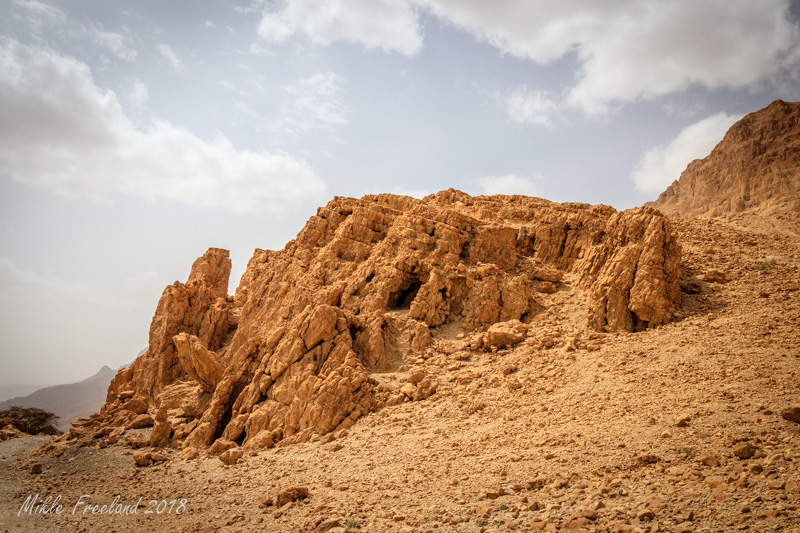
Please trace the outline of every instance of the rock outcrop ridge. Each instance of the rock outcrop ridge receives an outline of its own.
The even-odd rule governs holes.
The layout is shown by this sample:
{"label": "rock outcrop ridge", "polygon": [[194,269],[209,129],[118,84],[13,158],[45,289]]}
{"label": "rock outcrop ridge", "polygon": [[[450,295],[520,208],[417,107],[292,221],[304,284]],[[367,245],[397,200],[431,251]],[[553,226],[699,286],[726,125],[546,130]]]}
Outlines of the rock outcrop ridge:
{"label": "rock outcrop ridge", "polygon": [[[451,189],[421,200],[386,194],[360,198],[335,198],[312,217],[298,236],[281,251],[255,250],[233,298],[225,294],[231,266],[227,251],[212,248],[195,262],[187,282],[166,287],[153,318],[148,351],[113,379],[103,411],[74,425],[69,438],[121,440],[126,429],[145,412],[156,413],[149,443],[221,453],[238,445],[246,450],[311,439],[350,426],[362,415],[389,403],[426,399],[436,392],[437,382],[414,364],[431,341],[431,333],[443,326],[459,328],[477,347],[518,342],[525,337],[526,321],[544,309],[540,295],[558,290],[566,275],[587,296],[587,326],[600,331],[635,331],[669,321],[679,294],[680,249],[669,221],[659,211],[646,207],[618,213],[611,207],[556,203],[522,196],[473,197]],[[375,379],[379,373],[408,369],[411,375],[398,391]],[[134,434],[126,441],[133,446],[146,446],[148,441]]]}
{"label": "rock outcrop ridge", "polygon": [[776,100],[764,109],[749,114],[733,125],[708,157],[691,162],[681,176],[662,193],[657,200],[646,204],[668,214],[684,216],[713,216],[750,210],[785,209],[796,212],[800,211],[800,102],[787,102]]}

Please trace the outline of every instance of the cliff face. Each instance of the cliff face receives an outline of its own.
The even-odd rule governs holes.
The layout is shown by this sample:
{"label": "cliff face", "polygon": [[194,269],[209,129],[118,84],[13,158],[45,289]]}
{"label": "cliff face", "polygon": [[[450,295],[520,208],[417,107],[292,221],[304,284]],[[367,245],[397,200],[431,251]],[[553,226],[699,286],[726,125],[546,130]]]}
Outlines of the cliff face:
{"label": "cliff face", "polygon": [[363,414],[387,404],[425,399],[436,391],[437,384],[422,367],[412,368],[407,381],[398,390],[378,379],[381,374],[415,365],[431,341],[431,334],[445,328],[462,332],[473,349],[489,349],[524,337],[531,319],[544,309],[540,296],[558,290],[565,276],[587,297],[587,326],[600,331],[636,331],[668,321],[679,295],[680,250],[669,222],[658,211],[645,207],[622,213],[604,205],[560,204],[519,196],[472,197],[450,189],[420,200],[394,195],[367,196],[361,199],[336,198],[311,218],[296,239],[279,252],[256,250],[233,298],[225,294],[231,265],[226,250],[212,249],[196,261],[186,285],[177,282],[164,291],[151,324],[149,350],[114,378],[101,413],[75,425],[71,438],[102,437],[114,442],[144,413],[167,409],[170,423],[161,411],[157,441],[188,449],[211,447],[217,451],[239,444],[247,448],[268,447],[281,440],[301,441],[352,425]]}
{"label": "cliff face", "polygon": [[681,176],[661,194],[657,200],[646,204],[669,214],[684,216],[715,216],[727,213],[736,213],[754,209],[783,208],[797,212],[800,208],[800,103],[790,103],[777,100],[764,109],[747,115],[731,127],[723,139],[706,158],[691,162]]}

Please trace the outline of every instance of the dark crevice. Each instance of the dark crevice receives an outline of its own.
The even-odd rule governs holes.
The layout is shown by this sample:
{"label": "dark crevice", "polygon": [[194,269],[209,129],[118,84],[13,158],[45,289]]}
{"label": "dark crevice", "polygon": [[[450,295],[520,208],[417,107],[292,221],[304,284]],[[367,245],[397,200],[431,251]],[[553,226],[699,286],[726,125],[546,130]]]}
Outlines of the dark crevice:
{"label": "dark crevice", "polygon": [[642,320],[635,313],[631,312],[633,323],[633,331],[638,332],[645,331],[649,325],[648,321]]}
{"label": "dark crevice", "polygon": [[410,309],[411,304],[416,297],[419,290],[422,284],[417,278],[409,281],[405,284],[397,291],[390,293],[387,305],[388,309],[395,310]]}

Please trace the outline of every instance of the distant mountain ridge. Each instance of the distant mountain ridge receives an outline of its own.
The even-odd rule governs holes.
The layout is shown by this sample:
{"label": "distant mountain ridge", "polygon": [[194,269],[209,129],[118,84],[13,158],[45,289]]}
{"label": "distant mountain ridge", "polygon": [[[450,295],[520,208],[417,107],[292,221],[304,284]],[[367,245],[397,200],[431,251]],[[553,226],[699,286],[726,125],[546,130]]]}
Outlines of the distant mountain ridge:
{"label": "distant mountain ridge", "polygon": [[13,406],[41,408],[58,415],[57,427],[61,430],[68,430],[71,422],[81,417],[86,417],[99,410],[105,401],[108,387],[111,380],[116,374],[119,369],[115,370],[107,366],[103,366],[99,371],[90,377],[75,383],[51,386],[40,389],[26,396],[13,398],[0,403],[0,410],[9,408]]}
{"label": "distant mountain ridge", "polygon": [[750,211],[769,211],[800,212],[800,102],[785,102],[777,99],[764,109],[748,114],[730,128],[722,140],[706,158],[692,161],[680,177],[661,194],[658,199],[645,205],[656,208],[667,214],[683,216],[712,216]]}

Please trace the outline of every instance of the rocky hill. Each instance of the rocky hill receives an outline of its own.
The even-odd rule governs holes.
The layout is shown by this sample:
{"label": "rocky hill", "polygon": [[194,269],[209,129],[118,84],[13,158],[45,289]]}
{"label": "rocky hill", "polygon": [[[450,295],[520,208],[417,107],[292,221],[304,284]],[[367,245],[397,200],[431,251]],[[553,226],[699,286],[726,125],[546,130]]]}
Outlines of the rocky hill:
{"label": "rocky hill", "polygon": [[279,252],[256,250],[233,298],[226,295],[230,265],[227,251],[213,248],[196,261],[186,284],[176,282],[164,291],[151,324],[149,350],[113,379],[102,412],[72,429],[73,438],[91,438],[98,427],[115,442],[136,417],[161,410],[162,424],[150,443],[202,450],[213,445],[212,452],[240,444],[246,449],[269,447],[280,440],[304,441],[350,427],[358,418],[380,407],[430,397],[438,385],[421,366],[401,388],[382,383],[380,376],[423,360],[433,337],[442,331],[458,331],[463,345],[475,350],[496,350],[532,337],[551,344],[530,323],[546,309],[542,295],[558,291],[565,279],[585,296],[585,326],[597,331],[640,331],[669,321],[678,298],[680,250],[669,222],[657,211],[647,207],[620,213],[609,207],[556,203],[521,196],[473,197],[451,189],[421,200],[393,195],[368,196],[361,199],[336,198],[311,218],[296,239]]}
{"label": "rocky hill", "polygon": [[[290,435],[270,448],[247,433],[275,400],[289,414],[283,393],[313,361],[304,340],[316,338],[307,327],[295,345],[301,367],[284,372],[247,414],[239,403],[229,420],[248,414],[243,436],[205,448],[185,445],[187,430],[208,420],[207,410],[192,414],[193,393],[217,402],[218,392],[198,393],[196,379],[181,373],[149,402],[136,385],[153,369],[169,369],[154,354],[136,364],[138,378],[119,376],[103,414],[45,447],[46,454],[11,462],[15,438],[3,443],[0,468],[0,527],[11,531],[144,530],[206,531],[415,532],[548,531],[669,532],[791,531],[800,518],[800,290],[800,238],[784,234],[766,235],[739,228],[725,218],[678,218],[669,225],[682,249],[680,275],[687,292],[679,293],[669,323],[632,333],[623,328],[603,333],[590,326],[591,301],[581,272],[564,268],[561,281],[529,280],[538,312],[519,317],[526,330],[512,322],[469,330],[452,321],[427,330],[432,336],[398,353],[404,362],[392,370],[372,371],[359,360],[370,344],[352,343],[351,368],[325,369],[296,391],[298,402],[315,398],[316,383],[335,380],[345,391],[366,373],[373,400],[386,392],[402,402],[372,403],[356,422],[294,444]],[[377,252],[340,223],[325,242],[333,248],[308,248],[302,239],[312,228],[327,227],[334,215],[324,209],[284,252],[258,252],[235,297],[214,301],[230,306],[228,322],[234,336],[285,326],[284,338],[312,312],[328,313],[323,306],[281,317],[273,302],[302,290],[308,299],[327,295],[309,258],[329,257],[325,280],[354,271],[369,279],[347,245]],[[189,281],[167,289],[153,331],[193,330],[213,338],[210,319],[195,320],[192,316],[216,316],[213,304],[197,315],[185,314],[215,280],[213,264],[226,265],[225,252],[213,250],[196,263]],[[145,514],[146,502],[137,515],[17,515],[26,494],[60,494],[69,506],[90,490],[92,504],[133,503],[141,497],[179,506],[182,513]],[[414,298],[375,291],[398,309],[384,309],[386,340],[399,338],[391,324],[409,320],[412,305],[422,293],[423,282]],[[598,216],[598,222],[646,219],[650,228],[664,220],[648,209]],[[238,373],[230,355],[236,343],[222,340],[220,385]],[[365,308],[370,292],[349,290],[346,284],[339,309]],[[110,418],[125,418],[124,405],[145,411],[121,430]],[[334,211],[377,204],[374,199],[334,201]],[[252,383],[264,363],[275,361],[276,348],[255,358]],[[277,411],[269,426],[290,428],[293,420]],[[209,365],[209,371],[193,371],[210,386],[219,375]],[[504,275],[499,268],[483,281],[498,286]],[[345,413],[334,396],[330,403],[307,403],[332,407],[331,412]],[[558,274],[543,265],[536,275],[557,280]],[[613,253],[635,254],[635,239]],[[186,403],[171,399],[172,391],[186,390]],[[631,268],[632,262],[616,261],[612,273]],[[344,323],[322,347],[351,329]],[[480,265],[469,261],[464,257],[464,277]],[[431,387],[419,388],[422,376],[437,390],[424,400]],[[149,447],[154,434],[170,445]],[[392,270],[376,269],[370,284]],[[540,212],[530,211],[530,225],[542,219]],[[596,208],[580,207],[575,211],[590,215]],[[42,474],[27,473],[39,463]],[[325,364],[336,358],[333,345]],[[488,290],[479,299],[492,303]]]}
{"label": "rocky hill", "polygon": [[732,126],[723,139],[706,158],[691,162],[681,176],[661,194],[657,200],[646,204],[668,214],[684,216],[712,216],[756,210],[779,210],[800,213],[800,102],[787,102],[776,100],[764,109],[749,114]]}
{"label": "rocky hill", "polygon": [[[322,533],[475,531],[692,532],[793,531],[800,518],[800,233],[779,225],[792,217],[797,138],[789,133],[798,105],[778,102],[738,123],[706,160],[696,161],[657,203],[674,217],[647,206],[621,213],[605,206],[562,204],[516,196],[472,197],[452,189],[420,199],[389,195],[334,199],[281,251],[256,250],[234,295],[226,295],[230,265],[227,251],[212,248],[195,262],[187,281],[166,287],[153,317],[148,350],[113,378],[102,409],[29,457],[21,438],[3,442],[0,465],[18,465],[0,470],[0,528],[16,531],[56,530],[312,531]],[[171,511],[127,516],[61,514],[19,517],[24,494],[60,494],[72,506],[90,487],[92,504],[129,504],[144,496]]]}

